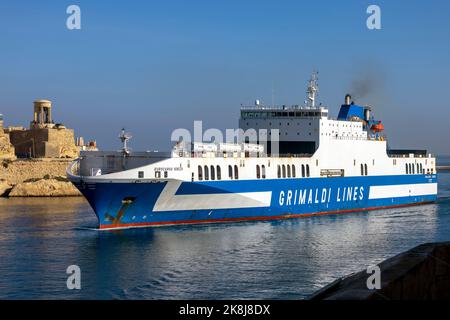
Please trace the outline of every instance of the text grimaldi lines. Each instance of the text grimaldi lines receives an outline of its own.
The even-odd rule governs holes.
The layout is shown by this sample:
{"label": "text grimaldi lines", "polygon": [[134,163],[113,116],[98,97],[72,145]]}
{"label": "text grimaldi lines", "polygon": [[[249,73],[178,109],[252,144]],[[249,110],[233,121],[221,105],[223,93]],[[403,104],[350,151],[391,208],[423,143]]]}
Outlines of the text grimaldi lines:
{"label": "text grimaldi lines", "polygon": [[280,191],[279,196],[279,206],[285,206],[312,204],[337,203],[348,202],[354,202],[363,200],[365,196],[365,188],[362,186],[345,186],[347,187],[327,188],[318,188],[287,190]]}

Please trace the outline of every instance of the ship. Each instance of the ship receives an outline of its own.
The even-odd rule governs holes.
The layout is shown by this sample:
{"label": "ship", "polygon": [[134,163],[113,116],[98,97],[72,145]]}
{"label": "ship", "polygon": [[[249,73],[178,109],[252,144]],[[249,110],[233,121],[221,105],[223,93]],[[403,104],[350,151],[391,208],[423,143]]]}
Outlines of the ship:
{"label": "ship", "polygon": [[190,224],[286,219],[341,213],[358,212],[432,203],[437,200],[436,158],[425,150],[393,149],[389,147],[382,122],[375,118],[373,106],[356,104],[347,93],[336,118],[330,117],[328,108],[315,102],[319,88],[317,74],[313,73],[307,87],[307,98],[301,105],[283,106],[265,105],[258,100],[251,106],[241,106],[239,124],[239,129],[247,135],[239,141],[229,143],[178,141],[170,152],[132,152],[126,143],[132,137],[123,130],[120,136],[124,148],[117,151],[82,151],[77,159],[71,163],[67,170],[68,179],[77,187],[87,200],[97,216],[99,229],[112,229]]}

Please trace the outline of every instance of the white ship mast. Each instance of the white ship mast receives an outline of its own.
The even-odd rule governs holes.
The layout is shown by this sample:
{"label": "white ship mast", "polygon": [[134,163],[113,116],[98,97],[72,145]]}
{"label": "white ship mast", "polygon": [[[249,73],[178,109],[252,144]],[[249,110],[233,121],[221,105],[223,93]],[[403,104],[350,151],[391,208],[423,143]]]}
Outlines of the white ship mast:
{"label": "white ship mast", "polygon": [[121,133],[119,136],[120,139],[123,145],[122,150],[123,154],[125,155],[129,155],[130,151],[127,145],[127,143],[132,137],[133,136],[129,133],[126,133],[124,128],[122,128]]}
{"label": "white ship mast", "polygon": [[318,81],[318,72],[314,71],[312,74],[308,84],[307,92],[308,96],[306,103],[306,107],[310,109],[316,108],[315,107],[315,105],[316,95],[319,90]]}

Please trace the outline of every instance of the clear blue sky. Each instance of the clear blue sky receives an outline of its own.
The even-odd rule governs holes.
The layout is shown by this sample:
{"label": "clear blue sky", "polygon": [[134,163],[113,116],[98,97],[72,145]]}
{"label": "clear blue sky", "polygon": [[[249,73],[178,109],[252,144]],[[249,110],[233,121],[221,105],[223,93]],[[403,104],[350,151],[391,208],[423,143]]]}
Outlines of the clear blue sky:
{"label": "clear blue sky", "polygon": [[[450,1],[440,1],[228,1],[60,1],[0,1],[0,109],[7,125],[27,125],[32,118],[32,101],[39,98],[51,99],[54,103],[54,117],[87,139],[95,138],[103,149],[119,149],[118,132],[123,125],[133,133],[132,147],[136,150],[167,149],[170,145],[170,134],[176,127],[192,128],[193,120],[204,120],[204,127],[232,128],[237,126],[240,104],[251,104],[256,97],[270,104],[273,83],[276,104],[301,104],[305,97],[305,86],[312,69],[318,69],[321,89],[319,99],[335,116],[346,92],[358,93],[358,102],[373,104],[377,116],[384,121],[391,147],[426,148],[438,154],[450,154],[450,114]],[[371,31],[366,28],[366,8],[371,4],[378,4],[382,11],[382,30]],[[82,29],[69,31],[66,27],[66,7],[74,3],[81,7]],[[361,86],[366,87],[365,93],[357,92]]]}

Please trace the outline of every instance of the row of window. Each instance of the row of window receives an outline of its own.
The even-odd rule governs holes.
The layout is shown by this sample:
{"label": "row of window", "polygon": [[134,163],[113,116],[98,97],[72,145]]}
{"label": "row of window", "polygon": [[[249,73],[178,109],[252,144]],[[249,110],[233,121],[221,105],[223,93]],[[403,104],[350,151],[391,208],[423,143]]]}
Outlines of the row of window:
{"label": "row of window", "polygon": [[[272,122],[269,122],[269,126],[272,126]],[[289,125],[290,127],[290,123],[289,122],[286,123],[288,127]],[[246,125],[249,126],[249,122],[246,122]],[[300,126],[300,123],[297,122],[297,126]],[[311,126],[312,124],[310,121],[308,125]],[[280,122],[279,125],[280,126],[284,125]],[[255,125],[258,126],[258,122],[256,122]]]}
{"label": "row of window", "polygon": [[406,165],[405,163],[406,174],[423,174],[424,172],[424,171],[423,167],[421,163],[419,165],[419,163],[415,165],[411,163],[407,163]]}
{"label": "row of window", "polygon": [[286,117],[291,117],[289,118],[296,117],[304,118],[315,117],[324,117],[328,115],[328,112],[315,112],[311,111],[293,112],[267,112],[261,111],[263,112],[242,112],[241,115],[242,118],[265,118]]}
{"label": "row of window", "polygon": [[[198,167],[198,179],[199,181],[206,180],[220,180],[222,179],[221,174],[221,168],[219,165],[215,166],[212,165],[208,167],[207,165],[203,166],[203,168],[200,164]],[[233,165],[229,165],[228,168],[228,175],[229,179],[239,179],[239,169],[237,165],[231,166]],[[265,178],[265,168],[263,168],[264,176]]]}
{"label": "row of window", "polygon": [[368,168],[367,164],[362,164],[360,165],[361,169],[361,175],[363,176],[367,176],[368,174]]}
{"label": "row of window", "polygon": [[[221,167],[218,165],[214,167],[213,165],[209,166],[202,166],[198,165],[198,181],[207,180],[221,180]],[[296,169],[295,165],[277,165],[277,178],[296,178]],[[421,163],[415,165],[411,163],[405,164],[406,174],[424,174],[425,172]],[[230,166],[229,164],[228,169],[228,175],[229,179],[239,179],[238,165]],[[265,165],[256,165],[256,175],[257,179],[266,179],[266,170]],[[301,177],[310,177],[310,169],[308,164],[305,165],[301,164]],[[367,164],[361,164],[360,167],[362,176],[368,176],[368,168]],[[144,178],[144,171],[138,171],[138,178]],[[161,178],[161,172],[156,170],[155,175],[156,178]],[[164,178],[168,178],[168,172],[164,171]]]}
{"label": "row of window", "polygon": [[[199,165],[198,168],[198,181],[209,180],[221,180],[221,169],[219,165],[215,166],[206,166],[208,165],[203,166]],[[296,169],[295,165],[277,165],[277,172],[278,178],[296,178]],[[229,179],[239,179],[239,169],[237,165],[228,165],[228,175]],[[256,175],[257,179],[266,179],[266,169],[265,165],[256,165]],[[310,169],[308,164],[306,165],[301,165],[301,177],[310,177]]]}
{"label": "row of window", "polygon": [[[198,165],[198,181],[207,180],[221,180],[221,168],[219,165],[215,166],[212,165],[208,167],[207,165],[203,166]],[[296,178],[296,169],[295,165],[277,165],[277,178]],[[424,174],[425,172],[421,163],[415,165],[411,163],[405,164],[406,174]],[[228,175],[229,179],[239,179],[238,165],[228,165]],[[265,165],[256,165],[256,175],[257,179],[266,179],[266,169]],[[305,165],[301,164],[301,177],[310,177],[310,169],[308,164]],[[362,176],[368,176],[368,168],[367,164],[361,164],[360,167]],[[144,171],[138,171],[138,178],[144,178]],[[155,175],[156,178],[161,178],[161,172],[156,170]],[[168,178],[168,172],[164,170],[164,178]]]}
{"label": "row of window", "polygon": [[266,172],[265,165],[262,165],[261,168],[258,164],[256,167],[256,175],[257,179],[261,179],[259,178],[265,179],[266,177]]}
{"label": "row of window", "polygon": [[[209,167],[206,165],[203,167],[199,165],[198,168],[198,179],[199,181],[206,180],[221,180],[221,168],[218,164],[216,167],[212,165]],[[235,167],[237,171],[237,166],[235,166]]]}
{"label": "row of window", "polygon": [[[155,178],[161,178],[161,171],[155,171]],[[138,176],[140,178],[144,178],[144,173],[143,171],[139,171]],[[164,171],[164,178],[168,178],[168,172],[166,171]]]}
{"label": "row of window", "polygon": [[[281,134],[281,131],[278,132],[280,137]],[[311,136],[311,132],[308,132],[309,136]],[[269,131],[269,135],[271,135],[271,133],[273,132]],[[285,135],[288,135],[288,132],[285,132]],[[297,132],[297,135],[300,135],[300,132]],[[306,135],[306,132],[305,133]]]}
{"label": "row of window", "polygon": [[[296,169],[295,165],[278,165],[277,168],[277,177],[280,178],[295,178],[296,176]],[[309,165],[303,165],[302,163],[301,168],[301,173],[302,177],[308,177],[310,176],[310,172]]]}

